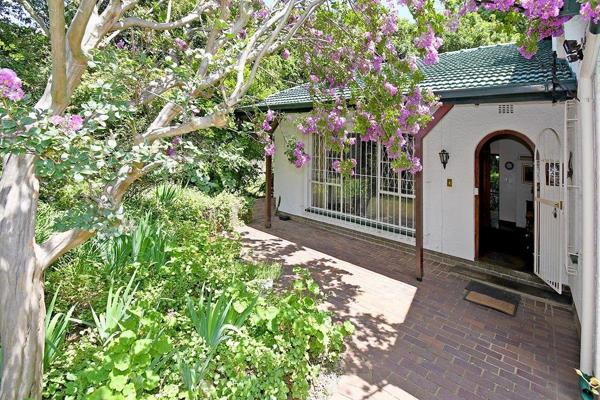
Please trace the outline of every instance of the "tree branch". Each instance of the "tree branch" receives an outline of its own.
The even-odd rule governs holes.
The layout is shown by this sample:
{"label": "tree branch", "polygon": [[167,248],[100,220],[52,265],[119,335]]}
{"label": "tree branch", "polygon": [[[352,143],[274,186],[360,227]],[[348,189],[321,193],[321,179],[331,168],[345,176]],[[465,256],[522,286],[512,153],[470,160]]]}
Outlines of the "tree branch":
{"label": "tree branch", "polygon": [[36,247],[36,257],[43,271],[44,270],[51,265],[61,256],[70,250],[82,244],[94,235],[94,232],[76,229],[72,229],[67,231],[54,234],[42,244]]}
{"label": "tree branch", "polygon": [[149,103],[169,90],[179,86],[183,85],[183,82],[177,78],[178,77],[172,74],[167,74],[166,76],[155,80],[149,83],[142,91],[138,99],[130,102],[130,104],[135,105],[144,105]]}
{"label": "tree branch", "polygon": [[[222,28],[215,24],[214,24],[209,35],[207,37],[206,44],[204,49],[207,56],[203,59],[195,74],[195,80],[202,80],[206,76],[212,57],[207,57],[210,56],[214,56],[219,48],[223,45],[223,41],[217,40],[222,33]],[[229,9],[222,4],[221,3],[220,9],[219,19],[225,20],[225,15],[229,13]],[[191,92],[193,97],[197,97],[199,92],[195,90]]]}
{"label": "tree branch", "polygon": [[96,4],[96,0],[82,0],[67,32],[67,37],[70,50],[74,60],[80,63],[86,62],[88,58],[83,51],[81,46],[84,34],[93,11]]}
{"label": "tree branch", "polygon": [[[295,4],[295,0],[290,0],[285,8],[274,15],[262,26],[258,29],[250,39],[244,50],[239,56],[237,66],[237,76],[236,85],[226,104],[231,107],[239,102],[241,98],[247,91],[253,81],[260,63],[263,57],[268,54],[271,47],[286,24]],[[257,53],[249,75],[245,80],[245,68],[249,57],[255,48],[257,42],[272,26],[276,26],[268,36],[262,47]]]}
{"label": "tree branch", "polygon": [[50,36],[50,32],[46,23],[42,17],[37,13],[31,4],[28,0],[17,0],[26,11],[37,24],[44,34],[44,35],[48,37]]}
{"label": "tree branch", "polygon": [[61,112],[67,105],[67,86],[66,63],[65,32],[65,27],[64,4],[63,0],[48,0],[48,5],[50,25],[50,37],[52,61],[52,84],[51,88],[52,102],[51,108],[55,112]]}
{"label": "tree branch", "polygon": [[168,0],[167,8],[167,12],[165,20],[166,23],[169,23],[171,19],[172,7],[172,0]]}
{"label": "tree branch", "polygon": [[158,139],[179,136],[198,130],[214,127],[222,128],[227,124],[228,120],[227,113],[222,111],[217,111],[215,113],[200,117],[195,117],[184,123],[175,126],[171,126],[153,129],[143,135],[143,139],[146,141],[151,142]]}
{"label": "tree branch", "polygon": [[200,6],[197,6],[191,13],[176,21],[162,23],[150,20],[146,20],[135,17],[129,17],[117,22],[112,26],[111,30],[122,30],[134,27],[163,31],[181,27],[199,19],[202,15]]}

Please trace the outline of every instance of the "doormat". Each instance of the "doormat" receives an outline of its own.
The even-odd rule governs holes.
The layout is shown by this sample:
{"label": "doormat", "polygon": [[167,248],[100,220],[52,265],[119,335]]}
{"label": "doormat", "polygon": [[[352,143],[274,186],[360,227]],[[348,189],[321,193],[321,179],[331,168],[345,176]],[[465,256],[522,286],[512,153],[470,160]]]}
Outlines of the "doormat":
{"label": "doormat", "polygon": [[512,316],[516,315],[518,305],[521,299],[519,295],[494,287],[475,281],[470,281],[465,289],[467,292],[464,299],[470,302],[484,306]]}

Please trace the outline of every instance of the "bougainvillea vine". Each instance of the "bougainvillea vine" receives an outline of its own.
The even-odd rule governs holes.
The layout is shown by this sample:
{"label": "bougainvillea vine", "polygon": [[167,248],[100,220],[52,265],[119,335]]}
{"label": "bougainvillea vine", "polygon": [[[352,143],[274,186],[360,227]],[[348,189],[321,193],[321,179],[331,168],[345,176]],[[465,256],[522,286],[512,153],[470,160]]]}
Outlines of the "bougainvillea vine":
{"label": "bougainvillea vine", "polygon": [[[518,49],[522,56],[529,59],[535,55],[539,41],[548,37],[557,37],[564,33],[564,24],[572,17],[560,15],[564,0],[469,0],[445,3],[445,11],[429,0],[405,0],[383,7],[378,0],[359,0],[350,8],[334,7],[335,11],[322,11],[314,14],[306,23],[299,42],[299,54],[307,71],[310,93],[314,101],[312,111],[298,120],[297,128],[304,136],[318,135],[323,137],[327,148],[335,154],[331,167],[336,172],[352,176],[357,162],[351,156],[356,140],[378,142],[383,145],[395,171],[409,170],[414,173],[422,169],[420,160],[414,155],[407,137],[415,134],[430,121],[437,106],[437,99],[431,91],[421,89],[419,85],[423,81],[416,55],[400,54],[394,43],[394,35],[398,30],[397,7],[407,7],[414,17],[417,35],[413,41],[423,65],[432,65],[439,61],[438,51],[442,45],[441,32],[445,30],[456,31],[461,17],[482,8],[492,12],[512,14],[521,19],[525,27],[518,42]],[[582,2],[580,13],[588,20],[598,22],[600,9],[597,0]],[[289,157],[297,167],[306,163],[306,158]],[[275,150],[269,137],[264,150],[272,155]],[[262,126],[265,131],[271,131],[267,118]],[[304,150],[304,146],[294,142],[292,148]],[[281,56],[286,60],[290,53],[284,52]],[[288,147],[288,154],[294,154]]]}

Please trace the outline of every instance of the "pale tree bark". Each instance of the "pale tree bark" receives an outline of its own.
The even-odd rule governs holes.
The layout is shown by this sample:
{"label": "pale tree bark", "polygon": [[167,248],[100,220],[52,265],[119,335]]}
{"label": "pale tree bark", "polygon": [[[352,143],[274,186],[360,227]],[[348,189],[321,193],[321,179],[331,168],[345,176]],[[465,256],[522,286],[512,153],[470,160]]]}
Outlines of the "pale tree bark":
{"label": "pale tree bark", "polygon": [[[37,246],[35,242],[35,226],[39,192],[39,183],[35,173],[35,156],[28,154],[23,155],[9,155],[5,157],[3,171],[0,181],[0,307],[0,342],[3,350],[2,371],[0,382],[0,400],[19,400],[27,398],[41,399],[42,390],[44,346],[45,344],[45,308],[43,284],[43,269],[39,263]],[[49,0],[48,4],[51,35],[50,36],[52,56],[52,79],[49,85],[52,99],[47,107],[55,113],[60,113],[68,105],[67,90],[64,6],[63,0]]]}
{"label": "pale tree bark", "polygon": [[[35,225],[40,186],[35,174],[35,155],[10,155],[5,158],[0,185],[0,341],[4,354],[0,384],[0,400],[40,399],[42,391],[45,310],[43,284],[43,272],[62,255],[93,237],[95,232],[75,229],[55,234],[42,244],[35,243]],[[264,56],[277,50],[289,40],[313,11],[326,0],[316,0],[303,4],[301,0],[286,1],[277,1],[273,7],[278,9],[241,50],[232,45],[234,63],[211,69],[210,60],[221,51],[228,51],[226,46],[248,23],[250,16],[247,4],[241,2],[239,14],[228,29],[215,25],[207,34],[207,42],[204,49],[208,57],[198,66],[193,87],[187,87],[189,98],[214,95],[219,89],[223,99],[222,104],[206,115],[195,117],[181,115],[185,108],[171,101],[166,104],[145,131],[134,138],[134,143],[138,145],[214,127],[225,127],[228,122],[228,115],[245,94],[255,77],[258,65]],[[52,73],[43,95],[36,104],[36,108],[58,114],[64,112],[87,67],[90,51],[107,44],[107,38],[114,38],[114,34],[128,28],[164,31],[187,26],[207,13],[227,21],[231,12],[229,3],[223,0],[201,0],[189,14],[175,21],[159,22],[124,16],[139,0],[111,0],[100,14],[95,0],[83,0],[66,31],[63,0],[48,0],[52,57]],[[126,192],[133,183],[156,166],[152,163],[148,164],[137,163],[129,166],[128,173],[105,187],[104,193],[110,206],[118,209]],[[147,104],[172,89],[182,90],[186,86],[174,76],[168,75],[148,85],[131,105]],[[236,87],[229,94],[219,85],[225,77],[237,71]],[[301,3],[305,11],[296,22],[283,33],[292,10]],[[248,65],[250,70],[247,75],[243,72]]]}
{"label": "pale tree bark", "polygon": [[6,156],[2,178],[0,182],[0,266],[0,341],[3,351],[3,364],[0,391],[0,400],[20,400],[28,398],[40,398],[42,389],[42,371],[44,348],[44,329],[45,307],[43,289],[43,271],[37,263],[35,239],[35,219],[39,190],[39,186],[34,171],[34,156]]}

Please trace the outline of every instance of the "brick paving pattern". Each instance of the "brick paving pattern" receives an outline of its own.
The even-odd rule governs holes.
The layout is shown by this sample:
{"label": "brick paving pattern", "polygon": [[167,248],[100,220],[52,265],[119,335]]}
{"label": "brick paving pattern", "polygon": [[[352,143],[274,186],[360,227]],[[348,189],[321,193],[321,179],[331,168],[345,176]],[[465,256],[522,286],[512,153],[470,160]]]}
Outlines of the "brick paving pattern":
{"label": "brick paving pattern", "polygon": [[327,294],[329,307],[339,318],[351,320],[358,328],[344,356],[343,374],[333,400],[361,399],[462,400],[478,399],[503,400],[572,400],[578,398],[575,372],[579,356],[579,341],[571,309],[523,297],[515,318],[462,300],[468,279],[454,273],[446,266],[431,262],[426,263],[423,283],[414,279],[414,257],[397,249],[348,237],[307,223],[274,219],[272,228],[264,229],[261,217],[263,208],[257,207],[259,215],[249,227],[240,228],[244,244],[253,257],[282,262],[287,273],[294,264],[308,267]]}

